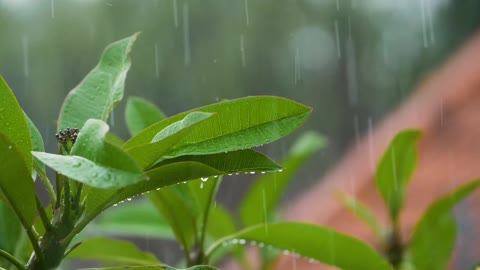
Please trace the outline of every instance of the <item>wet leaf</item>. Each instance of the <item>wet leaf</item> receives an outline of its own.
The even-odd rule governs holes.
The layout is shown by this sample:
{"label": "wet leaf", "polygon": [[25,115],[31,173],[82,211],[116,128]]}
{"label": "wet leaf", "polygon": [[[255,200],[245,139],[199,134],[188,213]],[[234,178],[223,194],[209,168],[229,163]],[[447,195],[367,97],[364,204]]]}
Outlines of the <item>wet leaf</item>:
{"label": "wet leaf", "polygon": [[276,209],[283,194],[297,171],[311,155],[326,146],[326,139],[322,136],[314,132],[307,132],[298,139],[291,149],[285,161],[281,164],[285,171],[279,173],[269,174],[260,177],[255,181],[247,192],[241,203],[239,213],[243,226],[250,226],[268,221],[271,221],[270,217]]}
{"label": "wet leaf", "polygon": [[130,97],[127,102],[125,113],[125,117],[128,129],[131,135],[133,136],[137,134],[147,127],[166,118],[165,114],[161,111],[152,103],[142,98],[136,97]]}
{"label": "wet leaf", "polygon": [[6,201],[18,216],[23,220],[22,225],[25,226],[31,227],[33,223],[36,214],[35,193],[34,183],[31,177],[31,170],[27,167],[22,150],[17,148],[13,141],[9,140],[0,130],[0,190],[3,194],[3,196]]}
{"label": "wet leaf", "polygon": [[227,152],[249,148],[272,142],[290,133],[305,121],[311,109],[300,104],[284,98],[266,96],[250,97],[223,102],[199,108],[168,118],[149,127],[132,138],[123,147],[129,149],[148,143],[164,128],[182,119],[191,112],[196,111],[215,113],[213,116],[194,126],[190,132],[177,143],[166,153],[162,154],[163,159],[186,155],[200,155]]}
{"label": "wet leaf", "polygon": [[67,257],[71,259],[94,260],[110,264],[140,265],[145,265],[160,264],[157,258],[154,257],[153,254],[144,252],[140,250],[134,245],[128,241],[103,238],[92,238],[84,241],[77,247],[72,250],[67,256]]}
{"label": "wet leaf", "polygon": [[413,174],[416,166],[417,154],[417,142],[421,134],[418,130],[405,130],[400,132],[395,136],[382,158],[377,168],[376,175],[376,186],[386,204],[387,204],[392,221],[396,221],[401,209],[403,206],[404,196],[407,185]]}
{"label": "wet leaf", "polygon": [[220,269],[210,266],[194,266],[189,268],[183,269],[179,269],[167,266],[164,266],[160,265],[156,266],[150,265],[152,266],[133,266],[117,267],[97,268],[90,268],[78,269],[81,270],[130,270],[128,269],[137,270],[218,270]]}
{"label": "wet leaf", "polygon": [[480,180],[476,180],[461,187],[435,201],[427,210],[414,229],[414,232],[407,246],[407,261],[417,269],[428,270],[432,270],[447,269],[449,260],[455,245],[456,231],[456,224],[453,209],[456,205],[480,186]]}
{"label": "wet leaf", "polygon": [[82,128],[74,145],[71,151],[71,156],[58,155],[40,152],[33,152],[34,156],[50,167],[62,174],[70,178],[90,186],[100,188],[117,188],[122,187],[136,183],[145,179],[142,170],[128,154],[121,149],[109,143],[105,142],[105,137],[108,131],[108,125],[101,120],[89,119]]}
{"label": "wet leaf", "polygon": [[[31,137],[33,151],[45,152],[44,146],[44,143],[41,135],[37,128],[28,116],[25,114]],[[32,175],[33,179],[37,178],[36,177],[36,173],[38,173],[42,175],[46,178],[46,172],[45,165],[38,160],[34,158],[33,163],[34,169]]]}
{"label": "wet leaf", "polygon": [[232,216],[227,209],[226,209],[218,203],[214,203],[216,204],[210,209],[210,216],[209,221],[207,227],[207,232],[209,236],[215,240],[228,235],[233,234],[237,231],[234,220]]}
{"label": "wet leaf", "polygon": [[66,97],[61,109],[58,126],[59,131],[68,128],[81,128],[89,118],[98,119],[106,121],[114,107],[123,97],[124,88],[126,76],[131,64],[129,54],[138,34],[135,34],[129,37],[110,44],[104,51],[98,64]]}
{"label": "wet leaf", "polygon": [[142,168],[146,169],[150,167],[155,163],[160,160],[163,156],[174,148],[194,129],[194,127],[214,115],[213,114],[201,112],[193,112],[188,114],[182,119],[167,126],[156,134],[149,143],[137,146],[127,150],[129,154],[135,158]]}
{"label": "wet leaf", "polygon": [[207,252],[208,255],[223,245],[231,243],[231,241],[239,242],[243,241],[248,242],[253,241],[291,252],[295,254],[316,260],[323,263],[347,270],[389,270],[394,269],[383,256],[379,254],[370,246],[352,237],[340,233],[328,228],[311,224],[290,222],[282,222],[252,226],[234,234],[221,239],[214,243]]}
{"label": "wet leaf", "polygon": [[143,237],[165,239],[174,239],[174,235],[168,224],[156,208],[147,200],[142,199],[126,203],[121,204],[106,211],[89,226],[93,232],[105,235],[114,235],[126,237]]}
{"label": "wet leaf", "polygon": [[0,131],[9,143],[14,146],[20,154],[24,162],[28,172],[32,172],[33,164],[33,159],[31,154],[32,146],[32,141],[30,136],[28,123],[23,111],[17,101],[12,91],[1,75],[0,78]]}

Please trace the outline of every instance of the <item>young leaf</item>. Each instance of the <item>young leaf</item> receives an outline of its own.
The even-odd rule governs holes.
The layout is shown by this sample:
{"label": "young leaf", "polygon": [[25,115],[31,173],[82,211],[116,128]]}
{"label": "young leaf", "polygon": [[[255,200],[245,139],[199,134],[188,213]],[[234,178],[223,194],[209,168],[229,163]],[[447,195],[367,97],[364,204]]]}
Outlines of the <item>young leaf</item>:
{"label": "young leaf", "polygon": [[148,168],[156,162],[159,161],[162,156],[170,151],[178,145],[184,138],[187,135],[193,130],[195,126],[209,118],[213,115],[212,113],[196,112],[192,112],[185,116],[182,120],[172,123],[157,133],[149,143],[137,146],[127,150],[129,154],[135,158],[142,168]]}
{"label": "young leaf", "polygon": [[165,114],[161,111],[152,103],[142,98],[136,97],[130,97],[127,102],[125,113],[125,117],[128,129],[131,135],[133,136],[137,134],[149,126],[166,118]]}
{"label": "young leaf", "polygon": [[[40,133],[37,128],[29,117],[25,114],[31,137],[33,151],[45,152],[44,146],[44,143]],[[36,159],[34,159],[33,162],[34,169],[32,173],[32,176],[35,181],[36,176],[36,172],[46,177],[46,172],[45,165]]]}
{"label": "young leaf", "polygon": [[210,254],[223,245],[227,244],[239,243],[243,241],[253,241],[281,249],[287,250],[295,254],[316,260],[323,263],[347,270],[390,270],[393,268],[384,257],[376,252],[372,247],[352,237],[340,233],[328,228],[304,223],[284,222],[258,225],[247,228],[239,232],[216,241],[206,253]]}
{"label": "young leaf", "polygon": [[456,227],[455,218],[452,211],[454,207],[458,203],[480,186],[480,180],[476,180],[461,187],[435,201],[428,209],[415,227],[414,232],[407,247],[408,261],[417,269],[428,270],[447,269],[448,262],[454,247],[456,235]]}
{"label": "young leaf", "polygon": [[160,264],[157,258],[154,257],[153,254],[141,251],[133,244],[127,241],[104,238],[92,238],[84,241],[77,247],[72,250],[67,256],[69,259],[95,260],[110,264],[140,265],[145,265]]}
{"label": "young leaf", "polygon": [[135,34],[129,37],[110,44],[104,51],[98,64],[67,96],[62,106],[59,118],[58,127],[59,131],[68,128],[79,128],[83,126],[87,120],[92,118],[106,121],[114,107],[122,98],[123,94],[126,76],[131,64],[129,57],[129,53],[138,34]]}
{"label": "young leaf", "polygon": [[339,197],[340,201],[349,209],[359,218],[372,229],[372,230],[381,242],[385,242],[387,235],[387,230],[377,221],[375,217],[367,207],[367,206],[363,204],[355,198],[350,196],[346,194],[340,194]]}
{"label": "young leaf", "polygon": [[34,156],[50,167],[62,174],[70,178],[90,186],[100,188],[117,188],[122,187],[136,183],[145,179],[142,170],[128,154],[121,149],[104,141],[108,130],[108,125],[101,120],[89,119],[82,128],[74,145],[71,151],[72,156],[67,156],[51,154],[40,152],[33,152]]}
{"label": "young leaf", "polygon": [[103,235],[114,235],[126,237],[143,237],[165,239],[174,239],[174,235],[168,224],[155,207],[147,200],[142,199],[140,200],[136,200],[129,203],[124,203],[112,208],[105,212],[98,218],[94,222],[89,225],[90,230],[89,231]]}
{"label": "young leaf", "polygon": [[[248,191],[241,203],[239,212],[241,221],[244,226],[250,226],[268,221],[271,215],[277,207],[282,195],[295,174],[308,158],[317,151],[323,148],[326,144],[326,139],[320,135],[314,132],[308,132],[298,139],[291,149],[287,158],[282,164],[285,169],[280,173],[268,174],[261,177],[254,182]],[[258,211],[260,205],[263,211]],[[266,212],[267,216],[264,216]]]}
{"label": "young leaf", "polygon": [[182,200],[182,198],[174,191],[166,188],[147,193],[146,197],[150,199],[157,208],[173,230],[178,241],[181,243],[188,255],[196,239],[197,228],[196,217],[190,212],[188,208]]}
{"label": "young leaf", "polygon": [[13,93],[1,75],[0,77],[0,131],[3,135],[10,143],[11,145],[15,146],[24,161],[27,171],[31,174],[33,165],[33,159],[30,152],[32,149],[32,141],[30,136],[28,124],[24,114]]}
{"label": "young leaf", "polygon": [[124,148],[128,149],[151,142],[155,135],[169,125],[182,119],[192,111],[216,113],[211,117],[194,126],[190,132],[168,152],[164,154],[163,158],[171,158],[183,155],[199,155],[226,152],[249,148],[272,142],[290,133],[305,121],[311,109],[300,104],[284,98],[265,96],[251,97],[222,102],[192,110],[166,119],[153,125],[136,135],[125,144]]}
{"label": "young leaf", "polygon": [[155,266],[152,265],[148,266],[134,266],[116,267],[96,268],[90,268],[78,269],[81,270],[126,270],[130,269],[135,270],[218,270],[220,269],[210,266],[204,266],[200,265],[191,267],[186,269],[180,269],[169,267],[170,266],[161,265]]}
{"label": "young leaf", "polygon": [[36,214],[35,197],[36,195],[33,181],[31,177],[31,171],[27,166],[24,155],[14,142],[10,140],[0,131],[0,191],[3,195],[8,203],[16,213],[24,227],[31,227]]}
{"label": "young leaf", "polygon": [[376,177],[376,186],[386,204],[387,204],[390,214],[391,219],[395,222],[403,205],[404,195],[407,185],[412,176],[416,166],[417,154],[417,142],[421,134],[418,130],[404,130],[397,134],[392,141],[383,156],[377,168]]}

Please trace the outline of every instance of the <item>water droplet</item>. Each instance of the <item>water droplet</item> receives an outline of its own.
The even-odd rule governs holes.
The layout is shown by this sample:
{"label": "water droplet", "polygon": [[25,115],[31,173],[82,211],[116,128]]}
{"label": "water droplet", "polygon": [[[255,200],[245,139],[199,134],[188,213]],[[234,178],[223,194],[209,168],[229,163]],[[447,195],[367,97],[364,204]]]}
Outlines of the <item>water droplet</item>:
{"label": "water droplet", "polygon": [[256,173],[254,171],[250,171],[252,172],[248,172],[253,175],[254,174]]}
{"label": "water droplet", "polygon": [[203,189],[204,183],[205,182],[201,182],[200,187],[200,189]]}
{"label": "water droplet", "polygon": [[232,176],[233,174],[232,173],[228,173],[228,176]]}
{"label": "water droplet", "polygon": [[81,166],[82,164],[80,162],[76,162],[72,164],[72,166],[77,168]]}
{"label": "water droplet", "polygon": [[285,169],[280,169],[276,172],[283,172],[284,170]]}
{"label": "water droplet", "polygon": [[261,248],[262,248],[266,245],[264,243],[260,243],[257,245]]}
{"label": "water droplet", "polygon": [[11,146],[10,144],[8,147],[9,150],[13,148],[12,144]]}
{"label": "water droplet", "polygon": [[203,177],[202,176],[201,181],[205,182],[208,181],[208,177],[203,178],[205,177]]}
{"label": "water droplet", "polygon": [[118,203],[116,203],[113,205],[114,207],[118,206]]}
{"label": "water droplet", "polygon": [[290,253],[290,251],[286,250],[284,250],[283,253],[285,255],[289,255]]}
{"label": "water droplet", "polygon": [[131,201],[133,199],[131,198],[127,198],[127,201]]}
{"label": "water droplet", "polygon": [[239,244],[244,245],[246,244],[246,240],[244,239],[240,239],[239,242]]}

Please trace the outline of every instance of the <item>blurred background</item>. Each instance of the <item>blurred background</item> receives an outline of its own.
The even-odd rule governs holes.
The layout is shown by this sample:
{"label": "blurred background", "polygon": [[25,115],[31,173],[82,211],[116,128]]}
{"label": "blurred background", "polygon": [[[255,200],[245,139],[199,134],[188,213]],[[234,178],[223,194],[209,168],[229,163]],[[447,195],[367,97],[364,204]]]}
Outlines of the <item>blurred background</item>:
{"label": "blurred background", "polygon": [[[142,33],[132,52],[133,64],[127,79],[126,96],[141,96],[153,102],[169,115],[222,100],[252,95],[276,95],[286,97],[313,107],[313,113],[301,130],[279,142],[266,147],[262,151],[280,160],[296,137],[306,130],[316,130],[329,138],[329,147],[317,155],[302,169],[286,197],[286,202],[322,176],[363,132],[378,121],[404,99],[420,81],[470,37],[480,25],[480,1],[476,0],[232,0],[141,0],[0,0],[0,73],[10,85],[23,108],[41,131],[48,152],[56,152],[55,122],[64,97],[96,64],[104,47],[108,44],[138,31]],[[251,181],[246,175],[239,181],[234,181],[237,177],[226,177],[218,198],[234,210],[239,197]],[[124,101],[115,110],[109,123],[113,132],[125,139],[129,137],[124,122]],[[172,263],[175,251],[166,248],[158,250],[163,261]],[[146,241],[147,248],[156,244]]]}

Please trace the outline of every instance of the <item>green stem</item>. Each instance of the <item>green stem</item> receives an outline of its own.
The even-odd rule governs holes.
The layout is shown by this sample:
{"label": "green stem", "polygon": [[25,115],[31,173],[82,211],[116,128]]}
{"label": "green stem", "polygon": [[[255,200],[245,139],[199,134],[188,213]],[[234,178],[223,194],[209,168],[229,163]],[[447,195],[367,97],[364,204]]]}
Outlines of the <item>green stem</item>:
{"label": "green stem", "polygon": [[63,215],[62,217],[64,221],[67,221],[71,219],[71,214],[70,216],[71,210],[71,199],[70,184],[70,180],[68,179],[67,178],[64,182],[64,195],[63,199],[64,203],[64,210]]}
{"label": "green stem", "polygon": [[40,218],[43,224],[46,231],[48,231],[52,229],[52,226],[49,219],[45,209],[39,199],[35,194],[36,206],[39,213]]}
{"label": "green stem", "polygon": [[14,257],[12,255],[5,251],[1,249],[0,250],[0,257],[2,257],[4,258],[14,265],[20,270],[24,270],[26,269],[24,265]]}
{"label": "green stem", "polygon": [[49,196],[50,202],[53,207],[56,203],[57,197],[54,189],[47,175],[40,169],[36,169],[38,175],[45,187]]}
{"label": "green stem", "polygon": [[205,254],[205,241],[206,233],[208,222],[211,206],[214,203],[215,197],[221,182],[221,179],[216,179],[215,185],[213,189],[211,189],[211,192],[208,196],[208,201],[203,218],[203,220],[201,226],[201,231],[199,245],[199,251],[197,260],[196,264],[207,264],[208,262],[208,258]]}

